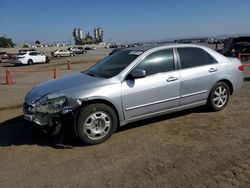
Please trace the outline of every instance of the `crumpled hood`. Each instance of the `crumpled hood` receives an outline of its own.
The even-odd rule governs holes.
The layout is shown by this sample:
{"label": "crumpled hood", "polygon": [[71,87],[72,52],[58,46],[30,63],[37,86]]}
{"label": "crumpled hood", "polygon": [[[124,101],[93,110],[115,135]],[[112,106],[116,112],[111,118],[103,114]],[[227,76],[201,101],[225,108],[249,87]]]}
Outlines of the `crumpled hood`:
{"label": "crumpled hood", "polygon": [[51,93],[53,93],[62,90],[67,89],[78,86],[80,87],[81,86],[83,90],[86,87],[92,87],[90,86],[94,84],[97,85],[96,83],[102,80],[105,80],[102,78],[93,77],[82,73],[77,73],[72,75],[71,75],[60,78],[56,80],[52,80],[44,83],[35,87],[26,95],[25,100],[26,103],[30,104],[36,101],[42,97]]}

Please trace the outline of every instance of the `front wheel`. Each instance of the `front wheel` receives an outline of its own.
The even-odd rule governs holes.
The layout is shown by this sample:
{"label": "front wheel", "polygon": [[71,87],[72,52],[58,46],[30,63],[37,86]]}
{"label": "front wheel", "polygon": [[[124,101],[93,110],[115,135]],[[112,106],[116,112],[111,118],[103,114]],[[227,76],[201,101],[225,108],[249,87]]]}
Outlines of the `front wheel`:
{"label": "front wheel", "polygon": [[107,140],[115,131],[117,127],[117,116],[113,109],[109,106],[104,104],[98,103],[96,104],[91,104],[81,109],[80,109],[76,123],[76,129],[78,133],[79,138],[86,144],[91,144],[89,145],[97,144],[101,143]]}
{"label": "front wheel", "polygon": [[210,93],[208,98],[207,103],[208,108],[212,111],[219,111],[223,109],[227,104],[229,100],[230,92],[230,90],[228,86],[225,82],[219,82],[215,84]]}

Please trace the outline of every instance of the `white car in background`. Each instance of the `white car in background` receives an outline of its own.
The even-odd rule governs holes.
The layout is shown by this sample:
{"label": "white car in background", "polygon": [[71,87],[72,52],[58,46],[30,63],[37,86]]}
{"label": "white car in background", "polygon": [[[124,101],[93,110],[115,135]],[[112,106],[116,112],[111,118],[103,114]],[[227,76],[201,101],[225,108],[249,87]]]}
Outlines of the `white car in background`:
{"label": "white car in background", "polygon": [[73,52],[68,50],[57,50],[53,52],[51,52],[51,56],[54,57],[68,57],[77,55]]}
{"label": "white car in background", "polygon": [[16,65],[20,65],[25,64],[32,65],[34,63],[49,63],[49,58],[44,54],[39,52],[33,51],[29,52],[21,52],[14,56],[13,57],[11,63]]}

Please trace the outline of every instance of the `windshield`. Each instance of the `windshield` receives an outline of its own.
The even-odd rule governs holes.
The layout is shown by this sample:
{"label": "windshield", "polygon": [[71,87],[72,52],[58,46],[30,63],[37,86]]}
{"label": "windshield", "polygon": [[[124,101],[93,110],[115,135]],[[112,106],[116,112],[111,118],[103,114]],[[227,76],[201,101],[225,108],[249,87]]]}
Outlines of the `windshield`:
{"label": "windshield", "polygon": [[121,50],[121,51],[107,57],[97,64],[95,65],[85,72],[85,74],[87,74],[91,76],[101,77],[108,78],[116,76],[118,74],[125,68],[134,60],[140,55],[143,53],[140,51],[125,50]]}

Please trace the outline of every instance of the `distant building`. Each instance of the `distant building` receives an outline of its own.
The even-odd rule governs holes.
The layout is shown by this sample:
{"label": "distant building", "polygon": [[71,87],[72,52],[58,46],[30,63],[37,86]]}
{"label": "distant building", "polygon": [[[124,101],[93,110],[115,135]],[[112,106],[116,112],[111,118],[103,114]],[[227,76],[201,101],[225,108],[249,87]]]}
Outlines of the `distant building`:
{"label": "distant building", "polygon": [[82,40],[83,38],[83,32],[81,30],[77,30],[79,31],[79,39]]}
{"label": "distant building", "polygon": [[102,28],[98,27],[94,29],[94,37],[92,37],[89,33],[89,31],[85,36],[85,38],[83,32],[80,28],[74,28],[73,32],[73,36],[75,41],[75,45],[80,45],[89,44],[98,43],[98,44],[103,42],[103,32]]}
{"label": "distant building", "polygon": [[102,28],[98,27],[94,29],[94,38],[96,43],[102,43],[103,41],[103,32]]}
{"label": "distant building", "polygon": [[83,31],[79,28],[75,28],[73,31],[73,35],[75,42],[76,45],[82,45],[83,43],[83,39],[84,39],[83,35]]}

